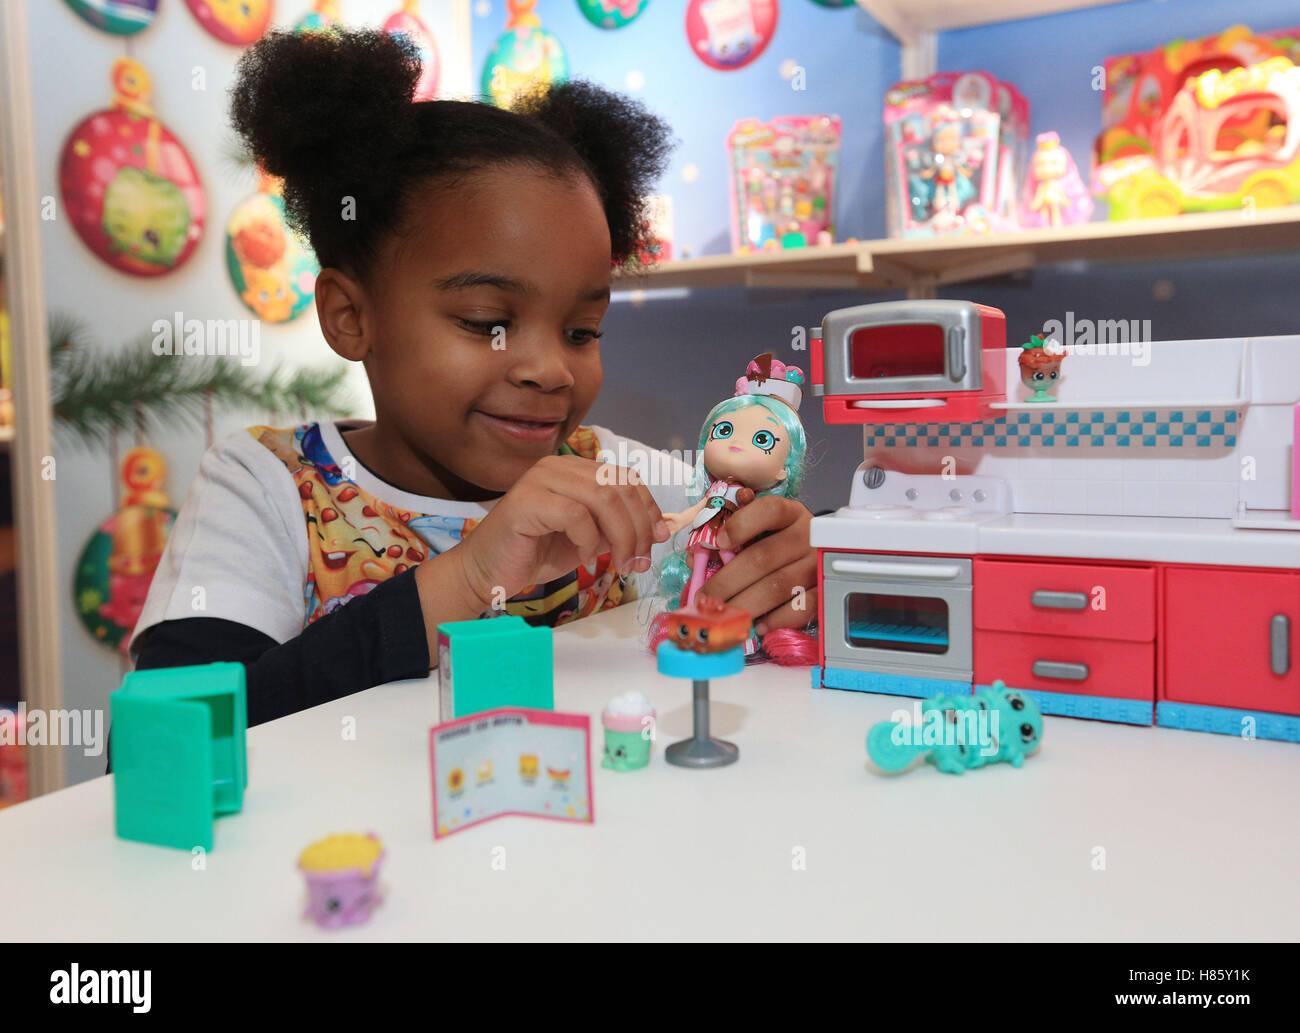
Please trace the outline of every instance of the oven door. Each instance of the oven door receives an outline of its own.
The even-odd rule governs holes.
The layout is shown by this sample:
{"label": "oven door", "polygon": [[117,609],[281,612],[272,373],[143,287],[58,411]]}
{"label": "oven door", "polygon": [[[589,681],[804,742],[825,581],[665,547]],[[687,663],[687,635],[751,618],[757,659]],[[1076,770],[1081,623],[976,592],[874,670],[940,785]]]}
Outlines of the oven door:
{"label": "oven door", "polygon": [[899,556],[881,554],[828,552],[823,555],[823,631],[827,667],[845,667],[877,673],[969,681],[973,677],[971,560],[959,558]]}
{"label": "oven door", "polygon": [[913,398],[963,391],[978,391],[982,388],[981,319],[979,306],[965,301],[933,300],[873,304],[837,310],[827,314],[822,323],[822,351],[824,358],[824,391],[827,396],[895,396]]}

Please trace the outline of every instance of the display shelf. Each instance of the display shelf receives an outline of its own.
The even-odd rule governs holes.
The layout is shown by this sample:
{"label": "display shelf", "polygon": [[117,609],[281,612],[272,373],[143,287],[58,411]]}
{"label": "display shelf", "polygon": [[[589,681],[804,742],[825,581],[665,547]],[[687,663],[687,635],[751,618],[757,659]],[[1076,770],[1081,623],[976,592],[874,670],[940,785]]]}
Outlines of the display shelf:
{"label": "display shelf", "polygon": [[869,13],[901,42],[914,42],[919,33],[931,33],[993,23],[1026,19],[1084,9],[1112,5],[1127,0],[857,0],[858,5]]}
{"label": "display shelf", "polygon": [[1034,403],[1026,401],[991,403],[989,407],[994,410],[1007,411],[1107,411],[1136,409],[1160,412],[1168,411],[1195,410],[1246,409],[1250,402],[1244,398],[1217,400],[1197,400],[1177,401],[1142,399],[1111,399],[1103,401],[1090,401],[1060,400],[1054,403]]}
{"label": "display shelf", "polygon": [[1122,262],[1234,256],[1300,250],[1300,206],[1257,210],[1251,216],[1238,211],[1190,214],[1156,219],[1093,222],[1071,227],[1034,229],[975,237],[912,239],[891,238],[749,254],[712,255],[673,261],[619,276],[621,290],[720,287],[776,287],[898,289],[931,288],[1071,261]]}

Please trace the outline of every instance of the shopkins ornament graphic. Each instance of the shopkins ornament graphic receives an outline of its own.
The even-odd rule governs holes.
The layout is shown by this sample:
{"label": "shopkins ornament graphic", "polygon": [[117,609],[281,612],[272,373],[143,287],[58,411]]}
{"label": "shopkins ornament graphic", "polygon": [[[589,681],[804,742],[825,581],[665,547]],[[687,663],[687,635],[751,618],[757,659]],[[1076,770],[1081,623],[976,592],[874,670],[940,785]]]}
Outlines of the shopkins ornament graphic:
{"label": "shopkins ornament graphic", "polygon": [[586,19],[599,28],[610,30],[622,28],[638,17],[646,8],[649,0],[578,0],[578,6]]}
{"label": "shopkins ornament graphic", "polygon": [[294,26],[294,32],[299,35],[314,32],[331,32],[340,26],[340,18],[338,8],[338,0],[314,0],[312,10],[302,16]]}
{"label": "shopkins ornament graphic", "polygon": [[718,70],[733,70],[751,63],[765,50],[775,31],[779,9],[778,0],[690,0],[686,12],[686,35],[694,53],[701,61]]}
{"label": "shopkins ornament graphic", "polygon": [[499,107],[509,108],[517,96],[539,86],[556,84],[566,81],[569,73],[567,57],[558,37],[542,27],[535,12],[536,0],[507,0],[508,18],[505,31],[496,41],[485,62],[481,80],[481,90],[483,97]]}
{"label": "shopkins ornament graphic", "polygon": [[164,490],[166,468],[162,457],[155,450],[138,446],[127,453],[121,465],[121,502],[118,510],[101,524],[83,550],[77,564],[74,580],[75,605],[82,623],[95,639],[125,654],[131,633],[143,608],[147,592],[176,515]]}
{"label": "shopkins ornament graphic", "polygon": [[413,96],[414,101],[434,100],[437,94],[440,69],[439,57],[433,34],[418,15],[419,0],[403,0],[402,7],[385,21],[383,28],[389,34],[406,36],[418,50],[422,65],[422,72]]}
{"label": "shopkins ornament graphic", "polygon": [[89,24],[106,33],[119,36],[128,36],[136,34],[151,25],[157,13],[158,0],[65,0],[68,7]]}
{"label": "shopkins ornament graphic", "polygon": [[267,30],[272,14],[272,0],[186,0],[186,4],[197,21],[208,33],[221,42],[237,46],[246,46],[261,38]]}
{"label": "shopkins ornament graphic", "polygon": [[80,239],[102,260],[121,271],[140,276],[158,276],[178,268],[190,257],[201,238],[205,223],[205,197],[198,173],[185,147],[156,117],[150,103],[152,83],[141,63],[124,57],[113,64],[112,81],[116,95],[111,108],[94,113],[75,126],[66,139],[60,161],[60,185],[64,206]]}
{"label": "shopkins ornament graphic", "polygon": [[281,181],[260,172],[258,191],[236,206],[226,225],[226,257],[229,276],[242,301],[259,318],[271,323],[283,323],[296,318],[312,301],[319,266],[312,250],[286,223]]}

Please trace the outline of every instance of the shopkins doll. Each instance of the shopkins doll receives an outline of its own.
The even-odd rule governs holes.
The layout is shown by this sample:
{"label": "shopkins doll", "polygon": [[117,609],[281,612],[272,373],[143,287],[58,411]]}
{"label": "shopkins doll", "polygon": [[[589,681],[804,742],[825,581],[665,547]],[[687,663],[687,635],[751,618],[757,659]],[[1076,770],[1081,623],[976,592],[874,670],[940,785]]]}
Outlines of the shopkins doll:
{"label": "shopkins doll", "polygon": [[329,836],[310,845],[300,855],[298,865],[307,880],[309,900],[305,914],[322,927],[334,928],[365,923],[381,899],[377,884],[379,871],[385,852],[378,838],[373,834],[338,834]]}
{"label": "shopkins doll", "polygon": [[[714,407],[702,427],[698,440],[697,461],[687,497],[695,503],[683,512],[663,515],[672,533],[691,528],[685,551],[670,556],[664,563],[662,589],[675,596],[680,585],[679,606],[690,607],[703,584],[717,569],[734,558],[735,551],[719,548],[717,537],[729,518],[743,506],[764,494],[796,498],[802,477],[807,438],[798,414],[804,378],[801,368],[786,365],[768,353],[751,360],[745,375],[736,381],[735,394]],[[809,636],[793,631],[800,641],[792,644],[789,660],[793,663],[807,662],[804,651],[798,648]],[[782,643],[790,636],[774,630],[763,642]],[[664,633],[663,621],[652,632],[652,641]],[[758,644],[751,639],[745,652],[754,653]]]}
{"label": "shopkins doll", "polygon": [[1019,359],[1022,383],[1034,393],[1025,401],[1039,403],[1054,403],[1058,400],[1047,392],[1056,385],[1060,375],[1060,368],[1065,352],[1063,347],[1054,339],[1045,339],[1038,335],[1033,335],[1028,342],[1023,343]]}
{"label": "shopkins doll", "polygon": [[602,724],[605,732],[603,767],[622,772],[645,768],[649,763],[653,742],[653,731],[656,713],[650,701],[642,692],[630,691],[608,702],[602,713]]}
{"label": "shopkins doll", "polygon": [[957,774],[992,763],[1006,762],[1019,769],[1041,743],[1043,728],[1042,712],[1030,695],[1008,689],[1000,679],[988,688],[976,691],[973,696],[948,697],[939,695],[920,704],[921,722],[882,721],[871,728],[866,739],[867,753],[874,764],[886,772],[905,770],[919,755],[943,773]]}
{"label": "shopkins doll", "polygon": [[1038,134],[1026,186],[1026,201],[1022,215],[1023,226],[1030,227],[1073,225],[1086,222],[1090,219],[1094,207],[1092,198],[1079,173],[1072,157],[1061,144],[1057,132]]}
{"label": "shopkins doll", "polygon": [[930,138],[932,165],[920,173],[922,179],[929,181],[931,186],[930,209],[933,216],[944,215],[950,218],[956,218],[966,199],[973,191],[970,185],[971,171],[965,160],[963,153],[961,128],[956,122],[945,122],[937,127]]}

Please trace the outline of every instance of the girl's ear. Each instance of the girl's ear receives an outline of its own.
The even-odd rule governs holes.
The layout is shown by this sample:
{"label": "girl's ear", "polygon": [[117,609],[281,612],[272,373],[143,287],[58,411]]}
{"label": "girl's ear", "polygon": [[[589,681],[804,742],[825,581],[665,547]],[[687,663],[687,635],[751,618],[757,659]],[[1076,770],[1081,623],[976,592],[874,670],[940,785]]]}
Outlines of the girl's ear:
{"label": "girl's ear", "polygon": [[364,290],[359,283],[338,269],[328,268],[321,272],[316,282],[315,299],[321,330],[331,348],[341,357],[350,361],[364,361],[368,356],[371,342],[366,332],[366,299]]}

